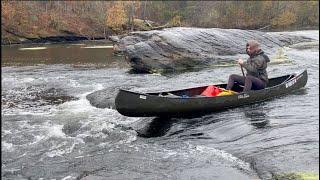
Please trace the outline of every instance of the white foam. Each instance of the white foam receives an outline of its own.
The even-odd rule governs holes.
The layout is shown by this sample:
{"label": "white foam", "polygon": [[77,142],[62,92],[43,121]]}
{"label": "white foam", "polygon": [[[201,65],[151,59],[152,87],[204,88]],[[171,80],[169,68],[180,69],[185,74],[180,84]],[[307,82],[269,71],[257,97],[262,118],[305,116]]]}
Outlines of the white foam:
{"label": "white foam", "polygon": [[63,154],[65,154],[65,150],[61,149],[56,149],[58,150],[54,150],[46,153],[47,156],[51,158],[55,157],[59,156],[57,157],[62,157]]}
{"label": "white foam", "polygon": [[226,152],[222,150],[219,150],[217,149],[204,146],[196,146],[196,150],[197,150],[201,152],[210,152],[215,156],[217,156],[225,160],[225,161],[233,163],[239,167],[245,170],[249,171],[251,170],[250,165],[249,163],[245,162],[229,153]]}
{"label": "white foam", "polygon": [[40,50],[47,49],[47,47],[33,47],[31,48],[20,48],[18,49],[23,51],[24,50]]}
{"label": "white foam", "polygon": [[166,150],[165,149],[166,153],[163,157],[163,158],[167,158],[165,159],[172,157],[173,156],[180,155],[182,155],[177,152],[173,151]]}
{"label": "white foam", "polygon": [[[229,153],[222,150],[220,150],[210,147],[199,145],[194,145],[187,143],[185,143],[189,146],[179,149],[175,150],[173,149],[160,149],[162,148],[157,147],[153,147],[152,148],[156,148],[158,150],[162,150],[160,151],[162,154],[162,158],[170,158],[178,156],[179,157],[183,157],[184,159],[197,158],[199,157],[199,161],[202,157],[203,158],[207,159],[208,157],[212,157],[213,159],[225,164],[226,165],[230,167],[234,167],[242,170],[248,172],[252,172],[252,170],[249,163],[245,162]],[[146,148],[151,148],[151,147],[143,147]]]}
{"label": "white foam", "polygon": [[2,146],[2,150],[5,151],[10,152],[14,151],[14,147],[12,146],[15,146],[11,143],[8,143],[4,141],[3,140],[1,144]]}
{"label": "white foam", "polygon": [[80,143],[83,143],[82,139],[76,138],[71,138],[69,139],[73,139],[72,145],[71,145],[66,141],[63,142],[58,145],[55,145],[50,148],[48,152],[45,153],[47,157],[51,157],[49,158],[56,157],[61,157],[65,154],[67,154],[72,153],[76,145]]}
{"label": "white foam", "polygon": [[35,80],[35,78],[29,78],[31,77],[27,78],[23,78],[20,80],[18,81],[22,82],[27,83],[31,82]]}
{"label": "white foam", "polygon": [[71,81],[70,79],[68,85],[72,86],[73,87],[81,87],[81,84],[80,83],[76,81],[71,79]]}
{"label": "white foam", "polygon": [[107,46],[93,46],[81,47],[82,48],[113,48],[113,46],[109,46],[111,45]]}
{"label": "white foam", "polygon": [[3,135],[5,135],[12,134],[11,130],[2,130]]}
{"label": "white foam", "polygon": [[35,136],[35,141],[33,141],[33,142],[28,145],[31,145],[36,144],[42,140],[45,139],[45,136],[41,136],[37,135],[39,136]]}
{"label": "white foam", "polygon": [[[91,106],[90,102],[86,99],[86,96],[91,93],[102,89],[105,87],[101,84],[95,84],[94,90],[84,93],[79,96],[79,100],[73,101],[69,101],[62,104],[58,106],[58,110],[59,109],[63,111],[67,110],[70,113],[77,113],[88,114],[88,112],[91,112],[97,110],[99,111],[100,109],[102,112],[102,109],[94,108],[96,107]],[[75,86],[77,86],[77,83],[74,83]]]}
{"label": "white foam", "polygon": [[81,156],[74,157],[74,159],[84,158],[86,156],[81,155]]}
{"label": "white foam", "polygon": [[76,140],[78,143],[79,145],[79,143],[84,144],[85,143],[83,139],[91,135],[85,134],[79,134],[76,136]]}
{"label": "white foam", "polygon": [[67,176],[61,179],[62,180],[71,180],[72,178],[72,180],[77,178],[72,176],[71,176]]}
{"label": "white foam", "polygon": [[44,110],[40,110],[38,111],[34,109],[31,111],[27,111],[24,109],[12,109],[14,110],[8,109],[3,109],[2,114],[5,115],[26,115],[43,116],[51,116],[54,111],[53,107],[52,109],[49,110],[51,111]]}
{"label": "white foam", "polygon": [[86,116],[90,115],[89,114],[89,112],[96,111],[100,111],[103,113],[101,109],[98,109],[92,106],[91,105],[89,101],[82,95],[80,96],[83,96],[78,99],[80,100],[66,102],[58,106],[58,109],[63,110],[60,112],[64,113],[77,114],[79,115],[82,114]]}
{"label": "white foam", "polygon": [[47,129],[48,133],[48,137],[58,137],[65,138],[66,136],[64,132],[62,131],[63,125],[54,125],[52,126],[48,126]]}
{"label": "white foam", "polygon": [[[115,118],[117,115],[120,119],[122,117],[116,110],[107,108],[103,109],[94,107],[90,103],[86,98],[87,95],[93,92],[103,89],[103,87],[101,84],[97,84],[94,91],[87,92],[81,95],[80,94],[79,100],[66,102],[58,106],[58,110],[60,110],[60,114],[68,114],[72,115],[75,114],[78,116],[83,116],[92,120],[94,119],[98,119],[101,123],[101,119],[104,119],[110,117],[108,125],[102,124],[98,124],[103,128],[112,128],[115,126],[112,124],[110,124],[111,120],[117,123],[119,122],[118,119],[119,118]],[[132,118],[132,119],[128,118],[128,119],[131,123],[134,118]],[[122,121],[121,122],[127,123],[129,122]]]}

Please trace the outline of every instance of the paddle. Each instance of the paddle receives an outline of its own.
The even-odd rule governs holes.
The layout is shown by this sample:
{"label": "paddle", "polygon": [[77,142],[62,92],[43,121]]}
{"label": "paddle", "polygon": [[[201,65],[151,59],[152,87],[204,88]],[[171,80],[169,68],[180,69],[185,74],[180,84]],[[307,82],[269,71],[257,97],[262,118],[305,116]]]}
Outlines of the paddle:
{"label": "paddle", "polygon": [[241,69],[243,77],[244,77],[244,82],[246,78],[244,73],[243,66],[240,64]]}
{"label": "paddle", "polygon": [[244,70],[243,69],[242,65],[240,65],[243,77],[245,78]]}

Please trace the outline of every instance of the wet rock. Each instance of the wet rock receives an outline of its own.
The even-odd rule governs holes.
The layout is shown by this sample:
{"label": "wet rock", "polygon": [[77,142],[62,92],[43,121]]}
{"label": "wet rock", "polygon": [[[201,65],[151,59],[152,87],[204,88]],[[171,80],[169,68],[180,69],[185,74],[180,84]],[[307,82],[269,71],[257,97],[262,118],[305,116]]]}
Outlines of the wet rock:
{"label": "wet rock", "polygon": [[[86,97],[92,106],[99,108],[110,108],[114,109],[115,107],[115,98],[117,94],[120,87],[109,87],[104,89],[103,89],[92,93],[87,95]],[[126,89],[131,89],[135,87],[136,86],[127,85],[129,86],[121,86],[121,88]]]}
{"label": "wet rock", "polygon": [[118,91],[118,88],[117,88],[112,87],[97,91],[96,91],[92,93],[87,95],[86,97],[88,101],[89,101],[92,106],[99,108],[114,108],[115,106],[115,97]]}
{"label": "wet rock", "polygon": [[109,36],[109,38],[112,42],[116,43],[120,41],[119,36]]}
{"label": "wet rock", "polygon": [[189,67],[204,67],[210,63],[216,63],[222,61],[228,61],[233,60],[240,54],[246,55],[245,48],[246,42],[250,39],[254,39],[260,42],[262,48],[269,56],[276,52],[274,51],[278,48],[296,43],[309,41],[313,40],[307,37],[276,33],[271,33],[249,30],[210,28],[212,29],[196,28],[177,27],[175,28],[169,28],[161,30],[141,31],[133,32],[126,36],[113,37],[115,45],[118,48],[115,50],[124,52],[133,69],[139,72],[163,72],[175,70],[176,72],[183,71]]}

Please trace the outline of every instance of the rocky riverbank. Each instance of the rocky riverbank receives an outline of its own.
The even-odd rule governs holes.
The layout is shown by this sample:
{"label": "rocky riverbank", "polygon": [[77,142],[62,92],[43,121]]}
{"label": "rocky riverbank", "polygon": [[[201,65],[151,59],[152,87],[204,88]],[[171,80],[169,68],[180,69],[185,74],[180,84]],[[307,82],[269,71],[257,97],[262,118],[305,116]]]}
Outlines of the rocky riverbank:
{"label": "rocky riverbank", "polygon": [[264,32],[252,30],[229,29],[209,28],[198,28],[176,27],[174,28],[167,28],[162,30],[142,31],[133,32],[126,36],[114,36],[110,38],[115,44],[115,50],[125,54],[133,69],[138,72],[156,72],[161,73],[174,71],[175,72],[183,71],[190,68],[197,67],[205,67],[213,63],[229,62],[237,57],[246,56],[245,48],[246,42],[250,39],[254,39],[260,42],[263,50],[270,56],[275,55],[280,48],[291,45],[304,42],[310,42],[314,39],[303,35],[293,35],[289,33],[269,32]]}

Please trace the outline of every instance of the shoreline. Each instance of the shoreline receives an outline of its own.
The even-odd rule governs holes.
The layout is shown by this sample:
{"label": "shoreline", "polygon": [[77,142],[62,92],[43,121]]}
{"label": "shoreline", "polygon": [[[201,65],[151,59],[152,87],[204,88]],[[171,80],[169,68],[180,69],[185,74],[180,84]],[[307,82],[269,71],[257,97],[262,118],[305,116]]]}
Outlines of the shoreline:
{"label": "shoreline", "polygon": [[48,36],[50,37],[36,38],[20,38],[22,37],[16,38],[20,40],[12,41],[9,42],[8,40],[7,40],[3,42],[2,40],[1,45],[1,46],[20,45],[42,44],[48,44],[46,43],[53,44],[70,43],[88,41],[108,41],[112,42],[110,40],[103,37],[97,37],[89,39],[89,38],[81,36]]}

